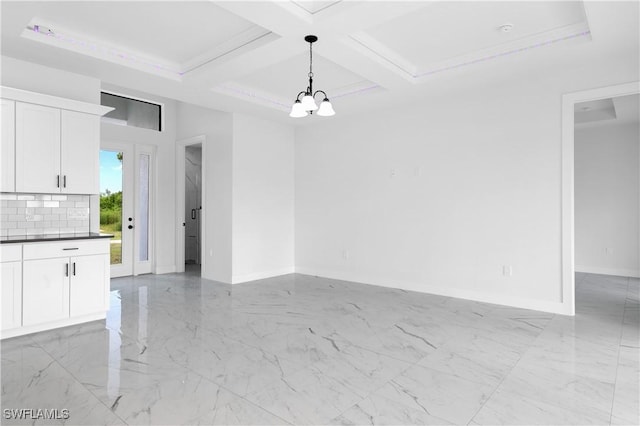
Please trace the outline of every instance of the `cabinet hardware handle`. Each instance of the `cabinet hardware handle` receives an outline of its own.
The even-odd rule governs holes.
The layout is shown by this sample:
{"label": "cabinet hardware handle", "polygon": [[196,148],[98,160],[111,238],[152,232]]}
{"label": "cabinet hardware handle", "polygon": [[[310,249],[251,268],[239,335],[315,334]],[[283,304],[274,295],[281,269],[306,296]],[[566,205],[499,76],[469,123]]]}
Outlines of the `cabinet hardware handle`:
{"label": "cabinet hardware handle", "polygon": [[60,188],[60,175],[57,175],[57,188]]}
{"label": "cabinet hardware handle", "polygon": [[69,265],[67,262],[65,265],[65,277],[68,277],[69,275]]}
{"label": "cabinet hardware handle", "polygon": [[63,177],[63,187],[66,188],[66,183],[67,177],[65,174]]}
{"label": "cabinet hardware handle", "polygon": [[65,248],[61,249],[64,251],[71,250],[78,250],[78,248],[76,247],[74,248]]}
{"label": "cabinet hardware handle", "polygon": [[77,263],[73,262],[73,276],[76,276],[76,264]]}

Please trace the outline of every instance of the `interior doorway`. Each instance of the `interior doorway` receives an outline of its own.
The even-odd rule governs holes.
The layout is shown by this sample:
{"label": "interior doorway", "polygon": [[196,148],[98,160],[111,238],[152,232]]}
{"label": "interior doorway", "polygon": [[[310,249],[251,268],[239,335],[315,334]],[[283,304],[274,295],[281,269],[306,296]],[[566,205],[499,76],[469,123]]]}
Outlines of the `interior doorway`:
{"label": "interior doorway", "polygon": [[198,136],[176,142],[176,215],[177,219],[176,230],[176,272],[189,272],[201,277],[206,269],[206,238],[206,202],[206,136]]}
{"label": "interior doorway", "polygon": [[[575,289],[576,253],[575,178],[575,121],[575,117],[577,109],[585,106],[585,103],[640,94],[640,82],[635,82],[567,94],[563,96],[562,109],[562,292],[561,313],[569,315],[575,315],[576,294]],[[607,247],[603,249],[605,255]]]}
{"label": "interior doorway", "polygon": [[201,264],[201,221],[202,199],[202,144],[193,144],[185,147],[185,264],[187,269],[192,268],[192,269],[199,268]]}

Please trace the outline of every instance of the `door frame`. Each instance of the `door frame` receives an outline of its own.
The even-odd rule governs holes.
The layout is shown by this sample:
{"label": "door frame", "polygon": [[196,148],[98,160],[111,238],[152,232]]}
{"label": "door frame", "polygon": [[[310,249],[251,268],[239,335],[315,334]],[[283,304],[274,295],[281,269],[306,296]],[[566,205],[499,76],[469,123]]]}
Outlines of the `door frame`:
{"label": "door frame", "polygon": [[575,316],[575,209],[574,203],[575,199],[575,179],[574,172],[575,166],[574,162],[575,152],[574,129],[575,125],[574,112],[574,104],[582,102],[638,94],[640,93],[640,81],[627,83],[565,94],[562,98],[562,218],[561,226],[562,230],[562,248],[561,252],[562,274],[562,314]]}
{"label": "door frame", "polygon": [[[128,248],[122,243],[123,250],[122,257],[124,262],[126,247],[126,255],[131,263],[131,273],[129,273],[129,265],[110,265],[111,277],[136,275],[155,272],[155,235],[156,187],[156,147],[152,145],[134,144],[113,140],[102,140],[100,146],[100,150],[127,152],[132,157],[134,161],[123,161],[123,168],[123,204],[122,209],[123,213],[123,236],[125,235],[125,227],[129,224],[124,219],[128,215],[133,218],[134,231],[130,237]],[[138,158],[139,154],[146,154],[150,156],[149,171],[149,201],[148,260],[141,262],[137,261],[138,240],[139,236],[138,228],[135,227],[139,213],[137,200],[139,193]],[[126,185],[133,185],[130,191],[124,191]],[[97,203],[98,211],[98,228],[99,226],[99,198]],[[126,182],[127,178],[131,181]]]}
{"label": "door frame", "polygon": [[185,272],[185,228],[183,225],[185,219],[185,156],[186,146],[201,145],[202,149],[202,159],[201,174],[202,178],[201,193],[202,210],[200,212],[200,244],[201,276],[205,276],[206,266],[206,239],[202,237],[206,236],[206,212],[207,208],[206,195],[206,152],[207,148],[205,135],[200,135],[189,138],[176,141],[176,241],[176,272]]}

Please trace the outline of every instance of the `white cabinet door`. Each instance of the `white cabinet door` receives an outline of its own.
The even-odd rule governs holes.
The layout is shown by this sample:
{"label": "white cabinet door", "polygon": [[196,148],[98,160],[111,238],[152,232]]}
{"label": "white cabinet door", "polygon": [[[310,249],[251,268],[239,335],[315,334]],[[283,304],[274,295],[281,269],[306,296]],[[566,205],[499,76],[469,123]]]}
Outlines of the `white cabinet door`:
{"label": "white cabinet door", "polygon": [[61,127],[62,131],[61,154],[62,192],[80,194],[99,194],[99,160],[100,120],[99,116],[84,113],[62,110]]}
{"label": "white cabinet door", "polygon": [[16,114],[15,120],[16,124],[16,192],[26,192],[55,193],[60,192],[60,109],[19,102],[16,102],[15,110]]}
{"label": "white cabinet door", "polygon": [[23,326],[26,326],[69,318],[69,279],[68,275],[69,257],[61,258],[23,261]]}
{"label": "white cabinet door", "polygon": [[22,262],[18,261],[6,262],[0,263],[0,268],[1,304],[2,311],[1,320],[1,329],[4,330],[21,327],[22,305]]}
{"label": "white cabinet door", "polygon": [[70,305],[70,314],[72,317],[82,315],[104,312],[108,307],[109,265],[109,255],[74,256],[70,260],[71,264]]}
{"label": "white cabinet door", "polygon": [[1,147],[0,152],[0,192],[15,192],[15,101],[1,99],[1,138],[0,143]]}

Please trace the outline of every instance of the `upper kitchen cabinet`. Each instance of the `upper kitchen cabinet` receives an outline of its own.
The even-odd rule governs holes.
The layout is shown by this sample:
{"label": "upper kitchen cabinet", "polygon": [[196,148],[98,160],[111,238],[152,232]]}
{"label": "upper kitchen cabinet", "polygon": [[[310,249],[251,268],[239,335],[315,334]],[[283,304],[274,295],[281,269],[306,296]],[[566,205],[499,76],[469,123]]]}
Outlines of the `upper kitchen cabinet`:
{"label": "upper kitchen cabinet", "polygon": [[100,117],[84,113],[63,110],[61,120],[61,173],[62,177],[61,192],[79,194],[99,194],[99,161],[100,139]]}
{"label": "upper kitchen cabinet", "polygon": [[2,99],[1,102],[1,120],[0,159],[0,192],[11,192],[15,191],[15,101]]}
{"label": "upper kitchen cabinet", "polygon": [[58,193],[62,185],[61,178],[60,158],[61,132],[61,113],[59,109],[45,106],[16,102],[16,192]]}
{"label": "upper kitchen cabinet", "polygon": [[[0,95],[2,96],[2,192],[42,193],[99,194],[100,117],[113,109],[98,105],[10,88],[2,87]],[[15,180],[8,179],[15,175]],[[11,145],[12,136],[15,142]],[[12,145],[16,151],[11,151]]]}

